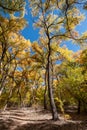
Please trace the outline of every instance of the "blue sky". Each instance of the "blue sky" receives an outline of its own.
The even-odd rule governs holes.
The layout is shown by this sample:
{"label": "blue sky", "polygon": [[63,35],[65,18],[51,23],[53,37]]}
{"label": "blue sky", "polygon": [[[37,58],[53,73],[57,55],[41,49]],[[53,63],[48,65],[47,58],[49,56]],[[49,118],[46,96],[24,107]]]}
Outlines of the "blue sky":
{"label": "blue sky", "polygon": [[[36,40],[38,40],[39,36],[39,29],[35,29],[33,26],[33,20],[30,9],[29,10],[29,5],[27,4],[26,8],[27,6],[27,13],[25,14],[25,18],[28,22],[29,25],[21,32],[23,36],[27,39],[30,39],[31,43],[32,42]],[[86,32],[87,28],[87,19],[84,20],[86,21],[81,22],[81,24],[76,27],[76,31],[77,29],[81,35],[85,30]],[[76,45],[70,42],[70,41],[68,42],[67,42],[66,46],[71,50],[75,51],[75,52],[80,49],[80,46],[78,45]],[[87,17],[87,11],[84,12]]]}
{"label": "blue sky", "polygon": [[33,26],[33,19],[34,19],[31,14],[31,11],[29,7],[29,3],[26,4],[26,10],[25,17],[26,21],[27,19],[28,25],[22,32],[22,34],[26,39],[30,39],[31,42],[34,42],[32,41],[38,40],[39,36],[39,29],[35,29]]}

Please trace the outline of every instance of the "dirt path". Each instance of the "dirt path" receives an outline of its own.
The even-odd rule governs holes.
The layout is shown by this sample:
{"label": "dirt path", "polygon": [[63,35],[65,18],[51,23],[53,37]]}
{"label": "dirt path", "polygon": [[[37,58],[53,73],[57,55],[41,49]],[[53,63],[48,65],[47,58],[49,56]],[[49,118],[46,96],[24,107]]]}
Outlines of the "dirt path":
{"label": "dirt path", "polygon": [[[87,129],[85,126],[84,129],[83,128],[83,126],[81,126],[81,121],[78,121],[66,120],[63,116],[59,115],[60,120],[55,122],[51,120],[52,116],[51,118],[51,113],[48,111],[44,111],[42,108],[41,110],[39,109],[37,110],[33,108],[24,108],[16,110],[11,110],[1,111],[0,114],[0,130],[83,130],[87,130]],[[86,124],[85,121],[84,123]]]}

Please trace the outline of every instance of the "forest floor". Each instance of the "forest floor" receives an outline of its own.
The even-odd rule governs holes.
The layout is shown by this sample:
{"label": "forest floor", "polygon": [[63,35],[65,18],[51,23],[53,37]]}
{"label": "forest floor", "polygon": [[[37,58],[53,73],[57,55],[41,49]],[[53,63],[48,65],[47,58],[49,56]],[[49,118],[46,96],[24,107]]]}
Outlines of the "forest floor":
{"label": "forest floor", "polygon": [[63,114],[59,114],[59,120],[54,122],[54,121],[51,120],[52,117],[50,112],[46,110],[41,109],[29,108],[21,108],[19,109],[13,109],[2,111],[0,111],[0,130],[87,130],[87,115],[85,114],[79,114],[81,115],[76,114],[75,110],[74,109],[74,113],[72,108],[70,108],[67,110],[67,114],[71,115],[70,116],[66,115],[65,118]]}

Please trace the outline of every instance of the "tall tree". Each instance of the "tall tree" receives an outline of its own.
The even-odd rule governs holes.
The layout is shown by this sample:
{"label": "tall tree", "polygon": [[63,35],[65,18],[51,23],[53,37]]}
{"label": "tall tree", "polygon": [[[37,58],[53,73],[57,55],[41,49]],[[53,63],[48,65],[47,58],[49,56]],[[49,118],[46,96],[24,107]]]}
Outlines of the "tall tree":
{"label": "tall tree", "polygon": [[[22,53],[26,51],[26,45],[29,45],[29,41],[25,40],[24,37],[21,36],[19,32],[26,26],[26,22],[23,17],[24,17],[24,15],[25,1],[23,0],[12,1],[8,0],[2,0],[4,1],[0,1],[0,6],[1,10],[0,15],[0,95],[4,92],[5,92],[7,86],[9,91],[9,92],[11,96],[8,99],[12,96],[12,90],[14,87],[15,86],[13,82],[14,82],[14,74],[18,66],[18,58],[21,59],[18,56]],[[20,15],[17,17],[16,18],[17,14],[18,11]],[[12,87],[8,84],[10,83],[13,83]]]}
{"label": "tall tree", "polygon": [[46,1],[40,0],[33,0],[35,1],[29,0],[30,1],[30,5],[32,9],[32,13],[35,18],[35,27],[40,28],[40,34],[46,42],[48,54],[46,58],[47,58],[47,77],[48,91],[50,103],[52,114],[53,120],[57,120],[58,118],[57,110],[55,105],[53,93],[52,78],[51,68],[52,50],[52,46],[55,42],[57,45],[61,45],[59,44],[64,42],[63,41],[71,39],[75,39],[74,40],[78,37],[78,33],[75,29],[76,25],[80,23],[80,22],[83,18],[83,16],[80,12],[78,8],[74,5],[75,1],[63,0],[64,1],[58,0],[60,1],[54,0],[44,0]]}

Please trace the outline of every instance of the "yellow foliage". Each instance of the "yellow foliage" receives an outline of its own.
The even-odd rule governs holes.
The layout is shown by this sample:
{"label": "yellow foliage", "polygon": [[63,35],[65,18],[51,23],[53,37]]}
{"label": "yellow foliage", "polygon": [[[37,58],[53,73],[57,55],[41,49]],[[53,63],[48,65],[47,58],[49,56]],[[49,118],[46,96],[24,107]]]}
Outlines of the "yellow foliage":
{"label": "yellow foliage", "polygon": [[14,74],[15,77],[21,77],[22,75],[23,74],[19,71],[16,71]]}
{"label": "yellow foliage", "polygon": [[64,119],[67,120],[65,119],[70,120],[71,118],[72,117],[68,114],[64,114]]}
{"label": "yellow foliage", "polygon": [[32,44],[32,48],[38,53],[42,54],[43,50],[42,49],[37,42],[35,42]]}
{"label": "yellow foliage", "polygon": [[[62,58],[64,58],[68,60],[68,61],[72,61],[72,57],[73,51],[71,50],[67,50],[69,49],[65,47],[63,48],[64,47],[59,47],[58,50],[59,53],[60,51],[60,57]],[[62,56],[63,57],[61,57],[61,56]]]}

